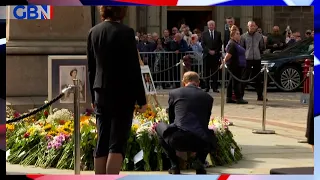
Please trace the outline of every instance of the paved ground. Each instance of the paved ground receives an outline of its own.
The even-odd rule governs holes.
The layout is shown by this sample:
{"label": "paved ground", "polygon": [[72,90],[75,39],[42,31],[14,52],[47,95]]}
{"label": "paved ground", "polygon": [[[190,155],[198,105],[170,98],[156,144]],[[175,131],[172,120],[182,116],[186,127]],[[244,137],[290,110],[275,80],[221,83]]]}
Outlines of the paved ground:
{"label": "paved ground", "polygon": [[[297,140],[304,139],[307,113],[307,105],[300,104],[300,99],[301,93],[293,93],[271,92],[268,94],[267,119],[267,129],[271,129],[276,131],[276,135],[260,135],[252,133],[252,129],[260,129],[262,116],[262,102],[257,102],[255,93],[250,91],[246,93],[246,99],[250,101],[248,105],[243,105],[227,104],[225,107],[225,115],[230,121],[234,122],[235,126],[230,127],[235,136],[236,140],[243,149],[244,159],[236,164],[229,167],[219,167],[209,168],[208,172],[213,174],[217,173],[246,174],[268,174],[271,168],[313,166],[313,154],[309,145],[297,143]],[[52,174],[72,174],[74,171],[50,169],[44,169],[29,167],[24,167],[17,165],[11,165],[7,163],[7,172],[37,173]],[[211,93],[215,100],[213,111],[213,115],[220,116],[220,94],[215,93]],[[163,107],[167,105],[167,92],[159,92],[158,99]],[[123,174],[166,174],[166,172],[123,172]],[[92,174],[92,172],[81,172],[84,174]],[[19,99],[15,99],[15,104],[19,103]],[[186,171],[187,174],[194,173],[191,171]]]}
{"label": "paved ground", "polygon": [[[299,144],[296,139],[277,135],[262,135],[252,134],[250,126],[252,126],[252,122],[241,123],[246,128],[234,126],[230,128],[234,134],[236,140],[242,148],[244,159],[235,164],[225,167],[218,167],[208,168],[208,173],[213,174],[227,173],[236,174],[268,174],[271,168],[292,167],[296,167],[313,166],[313,155],[309,146],[305,144]],[[12,173],[16,172],[25,173],[61,174],[73,174],[72,170],[45,169],[30,167],[25,167],[18,165],[12,165],[7,163],[6,168],[7,172]],[[166,174],[166,172],[123,172],[123,174]],[[91,171],[82,172],[82,174],[93,174],[92,170]],[[190,174],[195,173],[191,171],[186,171],[182,173]]]}

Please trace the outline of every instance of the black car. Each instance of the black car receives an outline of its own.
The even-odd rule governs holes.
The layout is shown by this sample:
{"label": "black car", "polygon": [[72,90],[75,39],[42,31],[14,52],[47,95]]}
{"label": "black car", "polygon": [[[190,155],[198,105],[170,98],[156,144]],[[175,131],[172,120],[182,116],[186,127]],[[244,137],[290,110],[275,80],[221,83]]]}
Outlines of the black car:
{"label": "black car", "polygon": [[[262,64],[268,64],[268,69],[270,74],[273,78],[268,80],[269,85],[277,85],[281,87],[279,89],[286,91],[295,91],[302,86],[299,86],[304,78],[303,69],[304,63],[306,59],[310,59],[313,65],[314,55],[313,56],[314,48],[314,40],[310,38],[297,42],[291,46],[290,46],[279,52],[267,54],[262,55]],[[277,82],[275,83],[271,80],[273,79]]]}

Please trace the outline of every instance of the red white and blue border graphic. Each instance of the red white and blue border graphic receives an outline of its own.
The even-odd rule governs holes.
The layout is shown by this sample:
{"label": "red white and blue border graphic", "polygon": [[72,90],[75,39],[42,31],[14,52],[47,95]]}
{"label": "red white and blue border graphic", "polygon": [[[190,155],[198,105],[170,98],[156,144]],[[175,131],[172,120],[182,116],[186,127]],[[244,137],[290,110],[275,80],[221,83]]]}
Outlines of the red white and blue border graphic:
{"label": "red white and blue border graphic", "polygon": [[[63,6],[72,6],[95,5],[142,5],[173,6],[199,6],[222,5],[254,5],[265,6],[269,5],[286,6],[315,6],[314,10],[315,16],[314,20],[315,26],[314,25],[315,35],[315,42],[317,45],[320,40],[319,31],[320,33],[320,9],[319,0],[263,0],[259,1],[255,0],[199,0],[195,1],[189,0],[29,0],[29,4],[37,4]],[[170,180],[184,179],[185,180],[191,180],[195,178],[199,178],[205,180],[279,180],[298,180],[302,179],[307,180],[316,179],[320,179],[320,143],[316,138],[315,143],[314,176],[310,175],[292,175],[280,176],[274,175],[270,176],[266,175],[206,175],[202,176],[196,175],[197,176],[189,175],[190,176],[183,175],[179,176],[147,175],[131,175],[109,176],[94,176],[90,175],[76,176],[39,175],[26,175],[29,179],[44,180],[52,180],[64,178],[79,180],[91,179],[100,180],[117,180],[115,179],[124,180],[161,180],[164,178]],[[315,88],[314,92],[315,104],[315,128],[315,137],[320,137],[320,95],[317,93],[320,92],[320,83],[317,83],[317,72],[320,72],[319,60],[317,56],[320,51],[316,44],[315,49]]]}

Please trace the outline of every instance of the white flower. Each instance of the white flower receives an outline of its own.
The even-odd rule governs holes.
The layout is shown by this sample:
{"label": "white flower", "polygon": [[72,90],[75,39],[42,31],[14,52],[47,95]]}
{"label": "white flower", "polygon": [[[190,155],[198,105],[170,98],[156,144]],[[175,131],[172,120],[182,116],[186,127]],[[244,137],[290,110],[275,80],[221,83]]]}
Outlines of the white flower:
{"label": "white flower", "polygon": [[51,123],[49,122],[53,122],[59,120],[64,120],[66,121],[71,120],[73,119],[73,115],[72,112],[71,112],[67,109],[60,109],[62,110],[58,110],[52,114],[48,116],[47,121],[47,122]]}

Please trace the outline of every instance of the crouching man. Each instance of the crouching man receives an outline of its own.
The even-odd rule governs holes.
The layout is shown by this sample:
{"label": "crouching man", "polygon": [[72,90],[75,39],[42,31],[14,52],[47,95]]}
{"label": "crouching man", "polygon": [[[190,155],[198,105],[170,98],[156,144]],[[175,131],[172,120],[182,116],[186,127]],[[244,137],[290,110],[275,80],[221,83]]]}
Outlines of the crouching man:
{"label": "crouching man", "polygon": [[184,87],[173,90],[169,93],[169,101],[168,99],[169,106],[168,111],[170,124],[159,123],[156,129],[159,139],[159,141],[169,158],[171,163],[171,167],[169,170],[169,174],[180,174],[179,159],[176,154],[176,151],[187,152],[196,152],[196,159],[191,166],[196,170],[196,174],[207,174],[204,166],[207,155],[216,145],[216,139],[212,132],[208,128],[208,124],[210,119],[213,102],[213,98],[199,88],[200,79],[198,73],[191,71],[184,73],[183,79]]}

